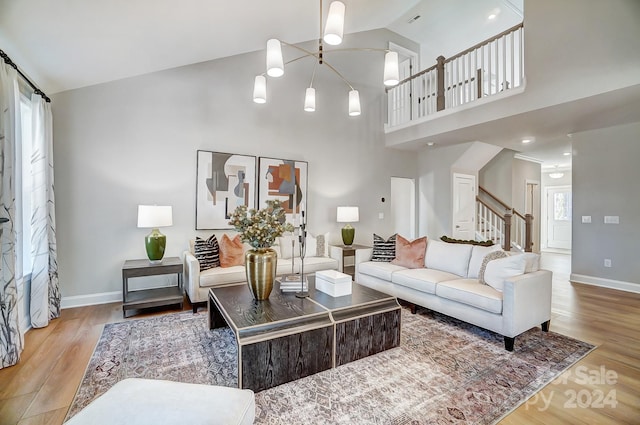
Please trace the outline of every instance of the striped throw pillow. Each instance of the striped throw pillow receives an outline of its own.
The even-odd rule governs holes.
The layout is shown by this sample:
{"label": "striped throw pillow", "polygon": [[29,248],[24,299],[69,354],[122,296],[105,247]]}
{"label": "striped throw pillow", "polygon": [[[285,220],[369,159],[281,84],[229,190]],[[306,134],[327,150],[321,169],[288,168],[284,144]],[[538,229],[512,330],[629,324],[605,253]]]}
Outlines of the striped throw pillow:
{"label": "striped throw pillow", "polygon": [[372,257],[371,261],[382,262],[390,262],[395,259],[396,255],[396,234],[393,235],[386,240],[379,236],[375,234],[373,236],[373,250]]}
{"label": "striped throw pillow", "polygon": [[219,251],[219,245],[215,234],[213,234],[206,240],[196,237],[194,248],[194,254],[200,265],[200,271],[202,271],[220,266]]}

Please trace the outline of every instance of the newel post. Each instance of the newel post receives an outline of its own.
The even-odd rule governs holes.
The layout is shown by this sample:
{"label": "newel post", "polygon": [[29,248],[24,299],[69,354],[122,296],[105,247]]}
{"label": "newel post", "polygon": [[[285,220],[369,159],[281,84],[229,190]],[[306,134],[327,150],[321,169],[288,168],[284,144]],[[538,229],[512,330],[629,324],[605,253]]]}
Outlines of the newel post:
{"label": "newel post", "polygon": [[437,86],[436,101],[437,111],[445,110],[445,59],[443,56],[439,56],[436,60],[437,60],[436,68],[437,76]]}
{"label": "newel post", "polygon": [[510,251],[511,241],[511,234],[512,214],[508,212],[504,214],[504,238],[503,243],[504,245],[503,249],[506,251]]}
{"label": "newel post", "polygon": [[525,214],[525,252],[531,252],[532,250],[533,243],[532,238],[533,215],[529,214]]}

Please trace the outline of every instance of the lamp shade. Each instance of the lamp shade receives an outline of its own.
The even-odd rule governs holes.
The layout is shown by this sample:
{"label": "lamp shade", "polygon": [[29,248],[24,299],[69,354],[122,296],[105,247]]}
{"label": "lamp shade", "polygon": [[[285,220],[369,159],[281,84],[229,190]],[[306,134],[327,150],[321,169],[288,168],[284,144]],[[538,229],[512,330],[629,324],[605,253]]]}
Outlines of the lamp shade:
{"label": "lamp shade", "polygon": [[361,110],[359,96],[359,92],[356,90],[351,90],[349,93],[349,115],[352,116],[357,116],[361,114]]}
{"label": "lamp shade", "polygon": [[335,1],[330,4],[323,40],[330,45],[338,45],[342,42],[344,26],[345,4],[339,1]]}
{"label": "lamp shade", "polygon": [[399,70],[398,53],[391,51],[385,54],[384,71],[384,85],[389,86],[393,86],[399,84]]}
{"label": "lamp shade", "polygon": [[337,222],[344,223],[351,223],[359,221],[359,208],[351,206],[342,206],[337,208]]}
{"label": "lamp shade", "polygon": [[276,39],[269,39],[267,43],[267,56],[266,58],[267,74],[272,77],[279,77],[284,75],[284,65],[282,52],[281,45],[280,41]]}
{"label": "lamp shade", "polygon": [[137,227],[142,228],[155,228],[172,226],[172,206],[142,205],[138,205],[138,223]]}
{"label": "lamp shade", "polygon": [[315,110],[315,89],[311,87],[310,87],[306,89],[304,106],[304,110],[308,112],[314,112]]}
{"label": "lamp shade", "polygon": [[266,103],[266,79],[264,75],[259,75],[255,77],[253,96],[253,102],[261,104]]}

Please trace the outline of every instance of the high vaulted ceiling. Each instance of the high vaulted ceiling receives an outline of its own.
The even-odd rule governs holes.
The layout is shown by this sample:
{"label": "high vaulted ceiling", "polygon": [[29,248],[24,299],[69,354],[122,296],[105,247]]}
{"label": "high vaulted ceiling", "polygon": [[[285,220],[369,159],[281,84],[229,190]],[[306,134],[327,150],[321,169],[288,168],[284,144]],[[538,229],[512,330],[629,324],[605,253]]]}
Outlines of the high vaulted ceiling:
{"label": "high vaulted ceiling", "polygon": [[[171,68],[264,49],[267,39],[274,37],[293,43],[317,39],[319,34],[320,0],[184,0],[178,1],[170,0],[0,0],[0,47],[19,65],[22,70],[48,94],[92,85]],[[523,0],[342,0],[346,5],[345,34],[380,28],[387,28],[421,44],[422,68],[432,65],[439,54],[450,56],[498,33],[522,21]],[[543,158],[552,162],[568,148],[564,144],[552,158]],[[331,0],[322,0],[325,17]],[[545,157],[544,150],[536,155]]]}
{"label": "high vaulted ceiling", "polygon": [[[237,0],[233,1],[211,0],[110,0],[106,1],[68,0],[0,0],[0,47],[48,94],[208,60],[264,49],[266,40],[274,37],[293,43],[317,39],[319,34],[320,0]],[[521,20],[513,11],[522,8],[522,0],[343,0],[346,5],[345,32],[350,33],[381,28],[389,28],[433,50],[428,63],[440,54],[453,54],[493,35]],[[323,0],[324,17],[332,0]],[[422,17],[410,24],[406,21],[417,15]],[[497,13],[496,19],[488,21],[487,15]]]}

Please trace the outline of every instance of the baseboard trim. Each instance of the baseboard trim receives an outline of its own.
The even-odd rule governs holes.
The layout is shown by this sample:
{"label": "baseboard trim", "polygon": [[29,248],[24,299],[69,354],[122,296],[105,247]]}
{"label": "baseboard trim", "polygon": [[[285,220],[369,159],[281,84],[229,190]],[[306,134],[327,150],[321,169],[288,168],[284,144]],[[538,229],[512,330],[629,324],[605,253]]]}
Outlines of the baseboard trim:
{"label": "baseboard trim", "polygon": [[122,301],[122,291],[116,291],[114,292],[109,292],[65,297],[63,297],[61,301],[61,308],[64,309],[71,308],[94,305],[104,304]]}
{"label": "baseboard trim", "polygon": [[571,273],[569,281],[573,282],[603,287],[613,289],[636,293],[640,293],[640,284],[628,282],[589,276]]}

